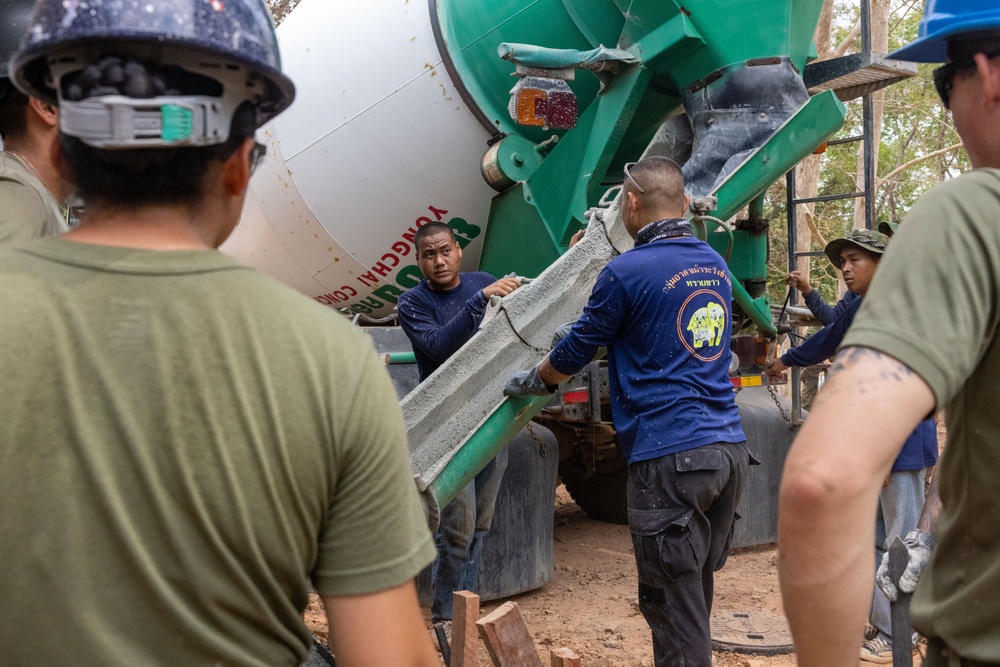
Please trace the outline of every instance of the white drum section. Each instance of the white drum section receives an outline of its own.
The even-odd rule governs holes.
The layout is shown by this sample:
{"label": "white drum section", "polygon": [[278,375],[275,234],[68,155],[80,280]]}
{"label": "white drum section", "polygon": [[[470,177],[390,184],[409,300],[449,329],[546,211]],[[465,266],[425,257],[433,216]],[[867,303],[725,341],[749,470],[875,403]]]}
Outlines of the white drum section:
{"label": "white drum section", "polygon": [[253,177],[240,224],[221,249],[327,305],[376,316],[391,314],[397,295],[420,280],[411,235],[428,220],[440,220],[455,229],[464,248],[462,270],[477,269],[493,192],[481,177],[479,165],[489,136],[466,106],[445,69],[434,38],[427,2],[389,2],[351,3],[327,0],[303,0],[277,30],[285,70],[298,88],[295,103],[263,130],[269,153]]}

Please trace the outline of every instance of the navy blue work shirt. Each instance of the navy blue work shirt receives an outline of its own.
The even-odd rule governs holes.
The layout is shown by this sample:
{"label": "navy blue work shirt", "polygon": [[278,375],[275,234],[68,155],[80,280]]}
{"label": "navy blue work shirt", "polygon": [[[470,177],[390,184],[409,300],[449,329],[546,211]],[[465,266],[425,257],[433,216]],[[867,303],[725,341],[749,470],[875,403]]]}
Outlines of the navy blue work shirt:
{"label": "navy blue work shirt", "polygon": [[401,327],[411,342],[417,362],[420,382],[424,380],[473,336],[479,328],[489,300],[482,290],[497,280],[486,272],[460,273],[460,284],[451,290],[437,291],[431,289],[426,279],[400,296],[396,305]]}
{"label": "navy blue work shirt", "polygon": [[746,440],[729,378],[731,322],[731,280],[723,259],[707,244],[690,236],[654,241],[631,250],[612,260],[599,275],[586,308],[570,332],[550,353],[550,363],[558,372],[572,376],[593,359],[599,347],[607,347],[612,412],[621,450],[629,463],[656,458],[717,442],[739,443]]}
{"label": "navy blue work shirt", "polygon": [[[854,318],[861,306],[863,298],[859,296],[851,300],[833,322],[809,338],[801,344],[782,355],[781,360],[787,366],[801,367],[819,364],[834,355],[844,338]],[[935,419],[930,418],[920,422],[908,438],[893,465],[892,472],[919,470],[936,464],[938,457],[938,448]]]}

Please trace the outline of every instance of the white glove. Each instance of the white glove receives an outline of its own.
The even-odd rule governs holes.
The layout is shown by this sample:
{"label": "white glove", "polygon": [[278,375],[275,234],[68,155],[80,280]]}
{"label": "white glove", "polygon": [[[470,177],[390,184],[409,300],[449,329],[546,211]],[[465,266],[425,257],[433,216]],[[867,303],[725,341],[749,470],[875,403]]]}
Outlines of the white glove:
{"label": "white glove", "polygon": [[[913,530],[903,539],[903,543],[908,549],[908,563],[899,581],[899,591],[906,593],[912,593],[915,589],[921,575],[929,560],[936,542],[933,536],[920,530]],[[889,600],[894,602],[899,598],[896,586],[889,576],[889,553],[885,552],[876,573],[876,583]]]}

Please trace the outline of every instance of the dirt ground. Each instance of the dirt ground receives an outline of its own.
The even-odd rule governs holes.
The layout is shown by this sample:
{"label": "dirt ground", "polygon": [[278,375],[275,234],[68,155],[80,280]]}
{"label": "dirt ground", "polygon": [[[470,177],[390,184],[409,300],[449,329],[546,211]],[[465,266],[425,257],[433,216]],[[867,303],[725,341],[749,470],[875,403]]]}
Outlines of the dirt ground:
{"label": "dirt ground", "polygon": [[[591,519],[578,508],[561,485],[557,491],[555,512],[554,577],[543,588],[511,598],[519,605],[544,665],[549,666],[549,649],[568,646],[580,656],[584,667],[653,667],[649,628],[636,606],[637,579],[628,526],[608,524]],[[782,615],[774,545],[734,550],[725,568],[716,575],[715,609],[730,609]],[[794,654],[770,656],[716,652],[714,658],[715,667],[790,667],[796,664]],[[307,625],[323,639],[326,635],[326,624],[318,600],[314,600],[306,614]],[[480,642],[478,667],[490,667],[492,663]],[[481,614],[495,610],[504,600],[482,604]]]}
{"label": "dirt ground", "polygon": [[[576,506],[562,486],[556,492],[554,539],[554,574],[550,582],[540,589],[514,597],[533,637],[544,666],[549,666],[549,649],[564,647],[572,649],[581,657],[583,667],[653,667],[650,631],[636,604],[637,579],[628,526],[609,524],[592,519]],[[723,570],[717,573],[714,608],[783,615],[774,545],[734,550]],[[797,664],[794,654],[760,656],[752,654],[717,652],[713,654],[715,667],[789,667]],[[324,641],[327,633],[325,617],[318,599],[314,598],[306,614],[306,623]],[[481,642],[477,667],[489,667],[493,664]],[[938,415],[938,437],[942,447],[946,437],[943,415]],[[481,614],[488,614],[506,600],[482,603]],[[914,667],[921,666],[920,654],[914,653]],[[859,666],[872,664],[859,660]],[[429,626],[429,611],[424,611]]]}

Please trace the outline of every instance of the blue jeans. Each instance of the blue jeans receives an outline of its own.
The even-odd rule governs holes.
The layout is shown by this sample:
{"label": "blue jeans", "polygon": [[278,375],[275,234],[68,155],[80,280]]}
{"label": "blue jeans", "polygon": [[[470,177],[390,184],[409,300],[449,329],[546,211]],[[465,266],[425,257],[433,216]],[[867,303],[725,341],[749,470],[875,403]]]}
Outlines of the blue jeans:
{"label": "blue jeans", "polygon": [[[924,502],[925,470],[892,472],[889,479],[889,485],[881,490],[876,520],[875,546],[876,568],[881,563],[883,556],[897,536],[902,538],[915,528]],[[879,587],[875,585],[870,617],[870,622],[884,635],[891,638],[891,626],[890,603]]]}
{"label": "blue jeans", "polygon": [[473,591],[481,560],[482,541],[492,522],[496,500],[507,464],[508,454],[505,446],[496,456],[459,494],[455,499],[442,510],[440,526],[435,537],[438,553],[432,568],[432,581],[433,597],[431,609],[433,622],[452,619],[453,592],[463,590]]}

